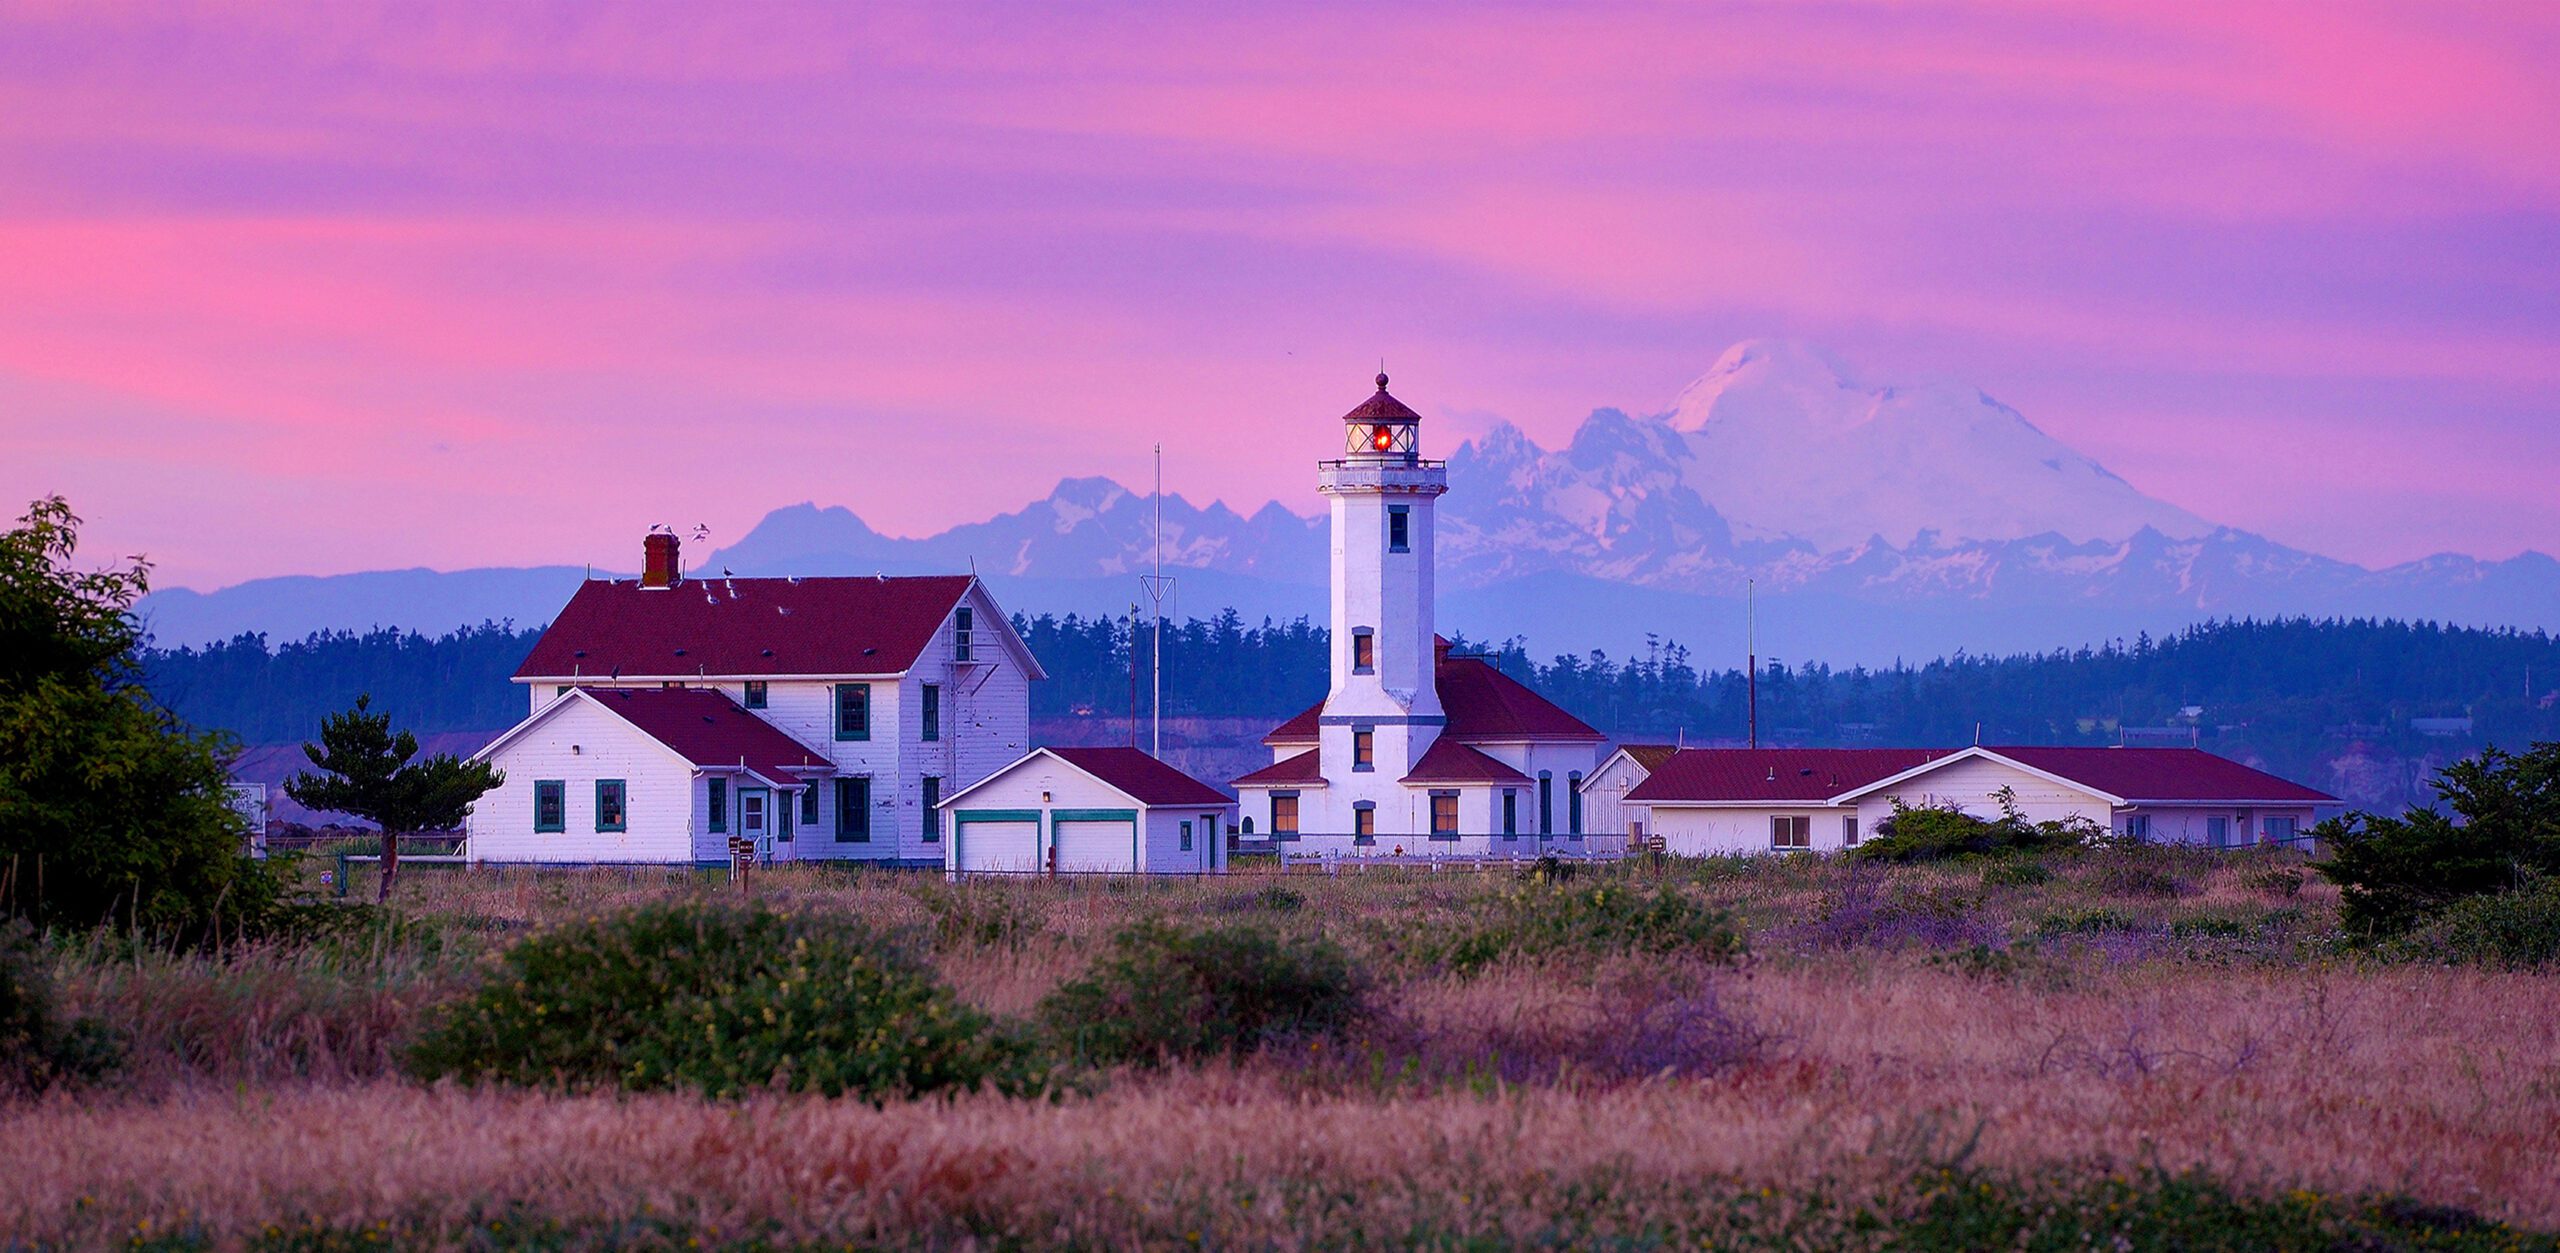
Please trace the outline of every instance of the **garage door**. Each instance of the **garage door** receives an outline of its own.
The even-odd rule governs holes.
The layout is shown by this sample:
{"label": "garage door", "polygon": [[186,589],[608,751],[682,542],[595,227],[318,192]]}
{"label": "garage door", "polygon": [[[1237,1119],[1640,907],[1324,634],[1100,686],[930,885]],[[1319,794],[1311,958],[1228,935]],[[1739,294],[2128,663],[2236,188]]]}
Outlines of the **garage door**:
{"label": "garage door", "polygon": [[1063,873],[1082,872],[1129,872],[1133,867],[1135,831],[1135,816],[1126,817],[1059,819],[1054,826],[1059,871]]}
{"label": "garage door", "polygon": [[956,860],[962,872],[1028,873],[1038,869],[1038,818],[972,818],[965,812],[957,816],[954,827]]}

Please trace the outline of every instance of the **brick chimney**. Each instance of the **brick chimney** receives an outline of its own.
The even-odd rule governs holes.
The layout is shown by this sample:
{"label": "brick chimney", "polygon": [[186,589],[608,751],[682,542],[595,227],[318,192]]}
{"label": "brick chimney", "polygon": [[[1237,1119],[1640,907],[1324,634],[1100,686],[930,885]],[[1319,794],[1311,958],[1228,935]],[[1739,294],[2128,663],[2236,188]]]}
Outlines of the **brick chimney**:
{"label": "brick chimney", "polygon": [[644,536],[644,569],[640,581],[641,588],[669,589],[673,587],[680,577],[680,543],[677,536],[671,533],[653,532]]}

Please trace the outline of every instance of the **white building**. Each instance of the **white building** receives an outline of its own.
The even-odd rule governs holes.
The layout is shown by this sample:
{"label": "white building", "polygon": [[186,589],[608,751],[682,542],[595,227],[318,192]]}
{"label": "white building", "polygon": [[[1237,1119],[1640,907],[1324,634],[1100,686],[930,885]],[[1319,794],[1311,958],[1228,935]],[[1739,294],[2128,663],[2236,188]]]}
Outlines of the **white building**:
{"label": "white building", "polygon": [[1104,873],[1218,874],[1227,868],[1226,832],[1235,826],[1237,804],[1219,791],[1134,747],[1039,748],[945,801],[945,868],[952,873],[1053,874]]}
{"label": "white building", "polygon": [[1584,780],[1582,788],[1585,825],[1594,835],[1619,837],[1623,851],[1642,847],[1650,834],[1641,805],[1632,808],[1625,802],[1626,794],[1649,777],[1651,773],[1678,750],[1674,744],[1628,744],[1619,746]]}
{"label": "white building", "polygon": [[676,537],[653,533],[644,546],[645,572],[638,580],[592,580],[582,585],[513,677],[527,689],[531,715],[476,755],[502,770],[505,782],[478,802],[466,824],[468,856],[477,861],[624,862],[726,861],[729,837],[748,836],[768,860],[827,859],[941,865],[940,801],[1019,757],[1028,744],[1029,682],[1046,676],[986,590],[974,577],[686,578]]}
{"label": "white building", "polygon": [[1642,822],[1673,854],[1702,855],[1772,851],[1836,851],[1858,844],[1903,806],[1956,808],[1987,819],[1999,816],[2003,795],[2031,822],[2081,818],[2121,836],[2229,848],[2269,842],[2297,846],[2321,809],[2338,806],[2337,798],[2194,748],[1976,747],[1961,749],[1685,749],[1667,757],[1623,797],[1632,822]]}
{"label": "white building", "polygon": [[1447,488],[1445,464],[1418,458],[1418,414],[1389,394],[1383,373],[1376,393],[1345,416],[1346,456],[1319,464],[1319,490],[1330,501],[1330,683],[1326,700],[1266,736],[1275,764],[1235,781],[1247,816],[1262,818],[1267,837],[1305,852],[1434,854],[1512,852],[1541,839],[1579,840],[1584,831],[1581,784],[1597,764],[1603,735],[1479,659],[1454,655],[1435,632],[1435,506]]}

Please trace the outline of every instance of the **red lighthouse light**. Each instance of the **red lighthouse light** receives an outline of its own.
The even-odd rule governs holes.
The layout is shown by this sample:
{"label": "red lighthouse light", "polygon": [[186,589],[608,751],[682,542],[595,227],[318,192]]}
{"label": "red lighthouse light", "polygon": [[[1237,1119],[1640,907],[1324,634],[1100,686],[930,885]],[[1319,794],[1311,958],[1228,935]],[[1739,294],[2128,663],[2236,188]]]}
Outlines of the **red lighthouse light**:
{"label": "red lighthouse light", "polygon": [[1393,442],[1393,435],[1390,428],[1383,426],[1373,428],[1372,441],[1373,448],[1379,451],[1391,451]]}

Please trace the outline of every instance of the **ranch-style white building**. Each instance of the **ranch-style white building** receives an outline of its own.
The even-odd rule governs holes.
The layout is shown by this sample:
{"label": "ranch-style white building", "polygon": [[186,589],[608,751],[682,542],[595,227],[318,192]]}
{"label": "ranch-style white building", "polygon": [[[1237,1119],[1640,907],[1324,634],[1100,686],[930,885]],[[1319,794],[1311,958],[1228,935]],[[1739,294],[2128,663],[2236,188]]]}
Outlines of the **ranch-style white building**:
{"label": "ranch-style white building", "polygon": [[1862,843],[1900,805],[1957,808],[1984,818],[1998,817],[2003,796],[2032,822],[2078,818],[2130,838],[2230,848],[2272,843],[2298,847],[2320,811],[2338,806],[2338,798],[2195,748],[1975,747],[1960,749],[1685,749],[1668,755],[1623,796],[1628,822],[1676,854],[1703,855],[1777,851],[1838,851]]}
{"label": "ranch-style white building", "polygon": [[1541,841],[1579,842],[1584,833],[1581,786],[1597,765],[1605,736],[1479,658],[1456,655],[1435,630],[1435,507],[1447,487],[1445,463],[1419,459],[1419,415],[1389,393],[1382,373],[1375,393],[1345,415],[1345,455],[1319,464],[1319,491],[1330,501],[1330,679],[1327,698],[1266,736],[1275,762],[1234,781],[1244,811],[1283,852],[1370,855],[1498,854],[1537,848]]}
{"label": "ranch-style white building", "polygon": [[1228,864],[1227,832],[1235,827],[1237,804],[1218,790],[1134,747],[1042,747],[944,801],[945,867],[952,874],[1037,874],[1132,873],[1196,875],[1225,872]]}
{"label": "ranch-style white building", "polygon": [[986,589],[973,577],[694,578],[682,572],[676,536],[650,534],[641,578],[584,582],[513,676],[528,692],[530,715],[476,755],[504,772],[504,784],[479,800],[466,822],[467,854],[474,862],[725,862],[731,836],[751,838],[764,860],[853,860],[919,866],[942,865],[941,801],[1021,756],[1029,740],[1029,683],[1046,676]]}

